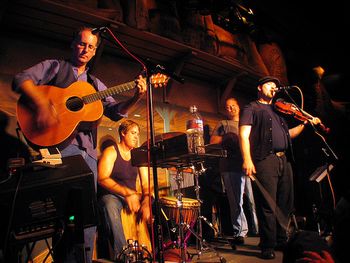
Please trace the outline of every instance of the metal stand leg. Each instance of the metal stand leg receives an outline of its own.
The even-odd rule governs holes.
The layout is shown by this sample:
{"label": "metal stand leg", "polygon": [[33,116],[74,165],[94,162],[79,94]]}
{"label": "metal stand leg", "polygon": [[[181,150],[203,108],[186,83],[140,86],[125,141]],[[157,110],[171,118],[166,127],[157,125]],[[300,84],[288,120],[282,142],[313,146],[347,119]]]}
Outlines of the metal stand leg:
{"label": "metal stand leg", "polygon": [[195,169],[197,168],[193,165],[192,167],[195,178],[195,187],[196,199],[198,200],[199,204],[198,214],[197,223],[197,231],[198,235],[200,238],[198,239],[197,237],[197,243],[196,241],[198,253],[199,255],[202,253],[200,252],[204,250],[203,244],[202,231],[202,218],[203,220],[201,213],[201,205],[203,202],[200,198],[200,191],[199,180],[199,176],[204,173],[206,169],[205,170],[204,166],[202,161],[200,164],[199,162],[200,168],[201,169]]}
{"label": "metal stand leg", "polygon": [[[183,180],[183,173],[184,167],[177,167],[176,169],[177,171],[175,179],[177,186],[175,194],[177,201],[176,208],[178,209],[179,213],[178,235],[176,241],[171,241],[165,244],[164,247],[165,249],[171,246],[176,245],[180,249],[181,257],[181,263],[186,263],[186,257],[187,241],[192,233],[196,238],[196,246],[198,258],[200,258],[203,251],[208,250],[214,251],[216,255],[220,260],[221,263],[227,261],[217,253],[214,248],[205,241],[202,236],[202,220],[206,223],[215,231],[217,231],[213,225],[206,218],[201,215],[201,208],[202,200],[200,199],[200,195],[199,176],[205,172],[204,162],[200,162],[196,164],[201,168],[197,169],[192,163],[189,167],[191,167],[193,171],[195,178],[195,187],[196,199],[199,203],[197,214],[197,218],[188,224],[184,221],[183,210],[183,195],[181,192],[181,183]],[[194,226],[197,222],[197,231],[194,230]]]}
{"label": "metal stand leg", "polygon": [[215,231],[217,231],[213,225],[213,224],[209,222],[206,218],[201,215],[201,204],[204,202],[200,199],[200,195],[199,176],[202,175],[206,170],[206,168],[204,168],[204,162],[200,162],[196,164],[200,166],[199,170],[195,165],[192,165],[193,172],[195,177],[195,187],[196,199],[198,200],[199,204],[197,222],[197,233],[193,233],[195,232],[187,225],[188,230],[196,237],[196,245],[198,258],[200,258],[202,252],[208,250],[210,247],[210,250],[214,251],[217,256],[219,257],[221,262],[225,262],[226,260],[217,253],[215,249],[211,246],[203,239],[202,232],[202,220],[206,223]]}
{"label": "metal stand leg", "polygon": [[177,199],[177,203],[176,207],[178,208],[179,214],[179,234],[178,239],[181,256],[181,262],[186,262],[186,246],[184,236],[184,226],[183,209],[183,203],[182,198],[183,194],[181,192],[181,183],[183,180],[183,168],[179,167],[178,166],[175,180],[177,184],[177,190],[175,194],[175,195]]}

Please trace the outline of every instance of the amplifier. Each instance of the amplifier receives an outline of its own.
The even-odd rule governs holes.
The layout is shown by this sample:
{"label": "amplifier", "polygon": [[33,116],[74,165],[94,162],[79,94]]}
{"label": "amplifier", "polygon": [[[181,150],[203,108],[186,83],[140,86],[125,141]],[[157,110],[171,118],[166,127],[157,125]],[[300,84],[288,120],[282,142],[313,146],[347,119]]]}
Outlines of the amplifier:
{"label": "amplifier", "polygon": [[[62,158],[62,165],[51,168],[36,167],[22,170],[22,176],[18,173],[13,176],[13,178],[4,184],[0,185],[0,211],[2,211],[0,230],[0,236],[5,237],[8,227],[10,227],[10,242],[24,242],[39,240],[52,235],[56,230],[69,224],[79,224],[84,227],[92,226],[97,224],[97,202],[96,198],[93,173],[80,155]],[[14,199],[16,190],[18,196]],[[11,212],[13,206],[13,213],[11,218]],[[21,180],[18,186],[20,176]],[[5,242],[2,239],[0,243]]]}

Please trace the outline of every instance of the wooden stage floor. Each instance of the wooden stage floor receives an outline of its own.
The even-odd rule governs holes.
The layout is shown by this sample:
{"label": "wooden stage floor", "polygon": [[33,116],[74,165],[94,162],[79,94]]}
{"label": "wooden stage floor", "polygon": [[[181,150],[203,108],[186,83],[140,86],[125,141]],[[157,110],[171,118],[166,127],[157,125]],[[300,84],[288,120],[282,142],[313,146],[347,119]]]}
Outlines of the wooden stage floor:
{"label": "wooden stage floor", "polygon": [[[201,263],[211,262],[228,263],[281,263],[283,257],[282,252],[276,251],[276,258],[271,260],[265,260],[260,258],[260,250],[258,246],[259,238],[257,237],[247,237],[245,240],[245,244],[237,246],[236,250],[233,250],[231,246],[227,243],[222,241],[218,242],[208,242],[208,249],[203,251],[200,256],[196,255],[198,252],[195,247],[191,245],[188,249],[188,253],[192,255],[192,259],[186,259],[186,262]],[[181,259],[175,261],[174,257],[170,258],[165,257],[165,263],[181,262]],[[98,263],[108,263],[112,261],[99,259],[93,262]]]}

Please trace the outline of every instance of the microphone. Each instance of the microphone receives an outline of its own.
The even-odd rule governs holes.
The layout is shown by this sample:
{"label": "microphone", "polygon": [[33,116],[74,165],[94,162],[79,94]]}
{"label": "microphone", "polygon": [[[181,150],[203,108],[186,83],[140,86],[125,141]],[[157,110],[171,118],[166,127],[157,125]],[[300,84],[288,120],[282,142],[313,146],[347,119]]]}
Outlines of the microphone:
{"label": "microphone", "polygon": [[91,31],[91,33],[95,35],[99,33],[104,32],[107,30],[107,27],[99,27],[97,28],[93,28]]}
{"label": "microphone", "polygon": [[295,86],[279,86],[281,87],[277,87],[277,91],[275,92],[279,92],[289,90],[293,88]]}

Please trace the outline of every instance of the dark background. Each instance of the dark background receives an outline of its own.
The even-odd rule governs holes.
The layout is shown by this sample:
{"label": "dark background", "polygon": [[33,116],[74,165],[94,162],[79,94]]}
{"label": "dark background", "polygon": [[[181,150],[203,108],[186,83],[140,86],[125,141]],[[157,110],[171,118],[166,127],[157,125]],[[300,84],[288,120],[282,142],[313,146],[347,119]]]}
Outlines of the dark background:
{"label": "dark background", "polygon": [[323,67],[325,71],[325,82],[327,82],[328,90],[333,98],[342,101],[349,101],[349,92],[345,87],[345,71],[344,66],[349,53],[346,49],[346,33],[348,29],[345,24],[345,16],[346,14],[345,1],[317,1],[313,0],[309,1],[284,1],[267,0],[263,1],[250,1],[253,10],[256,9],[256,24],[271,34],[271,38],[275,39],[280,45],[283,50],[286,60],[290,83],[307,85],[307,79],[310,78],[312,68],[319,65]]}
{"label": "dark background", "polygon": [[344,80],[346,60],[349,53],[346,49],[346,33],[348,29],[345,24],[345,18],[346,12],[345,1],[319,1],[315,0],[305,1],[298,0],[290,1],[266,0],[262,1],[248,0],[203,0],[199,1],[187,0],[181,0],[184,7],[202,10],[203,14],[211,14],[215,23],[232,32],[248,32],[257,43],[274,42],[278,43],[283,52],[286,62],[290,84],[304,86],[312,82],[312,68],[316,66],[322,66],[325,71],[324,77],[333,98],[343,101],[349,101],[350,93],[344,86]]}

